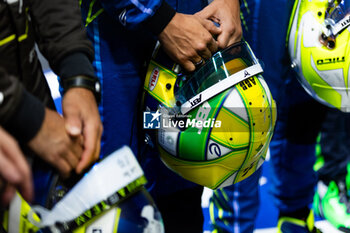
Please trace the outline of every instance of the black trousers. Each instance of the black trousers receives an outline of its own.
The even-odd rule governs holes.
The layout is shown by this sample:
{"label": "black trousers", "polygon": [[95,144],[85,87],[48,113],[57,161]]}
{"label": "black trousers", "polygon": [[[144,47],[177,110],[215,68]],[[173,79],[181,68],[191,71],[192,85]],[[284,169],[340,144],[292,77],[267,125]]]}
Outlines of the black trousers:
{"label": "black trousers", "polygon": [[322,126],[320,145],[321,145],[321,153],[324,158],[324,166],[318,171],[319,179],[323,181],[327,184],[329,181],[334,180],[344,179],[347,172],[347,165],[350,161],[350,113],[345,113],[340,111],[336,109],[330,109],[327,114]]}
{"label": "black trousers", "polygon": [[196,187],[181,190],[172,194],[159,197],[155,199],[156,204],[161,213],[164,223],[165,229],[165,233],[203,233],[203,225],[204,219],[202,210],[201,205],[201,197],[203,190],[203,186],[194,186]]}

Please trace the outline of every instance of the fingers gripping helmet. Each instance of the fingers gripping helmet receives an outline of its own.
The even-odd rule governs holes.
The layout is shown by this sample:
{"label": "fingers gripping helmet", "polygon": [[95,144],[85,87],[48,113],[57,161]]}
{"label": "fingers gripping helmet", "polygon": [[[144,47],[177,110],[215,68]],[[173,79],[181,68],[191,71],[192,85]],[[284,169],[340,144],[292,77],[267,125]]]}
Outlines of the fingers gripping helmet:
{"label": "fingers gripping helmet", "polygon": [[128,146],[123,148],[105,158],[101,163],[96,165],[53,207],[50,211],[38,206],[31,207],[17,194],[11,204],[2,221],[2,227],[9,233],[122,233],[164,233],[163,222],[160,214],[151,197],[143,186],[146,182],[143,172]]}
{"label": "fingers gripping helmet", "polygon": [[[263,70],[250,48],[246,42],[239,42],[215,54],[192,74],[180,74],[178,65],[168,64],[161,51],[150,62],[144,85],[144,102],[145,106],[144,119],[144,126],[146,134],[151,135],[155,132],[153,139],[157,144],[162,161],[172,170],[184,178],[201,185],[214,189],[224,187],[240,181],[250,176],[263,163],[273,131],[276,116],[275,105],[268,87],[261,74]],[[156,130],[147,130],[147,128],[156,128]]]}
{"label": "fingers gripping helmet", "polygon": [[288,47],[292,62],[292,66],[297,72],[299,81],[307,92],[317,100],[324,104],[341,110],[346,112],[350,112],[350,74],[349,69],[350,59],[350,14],[349,1],[339,0],[296,0],[290,22]]}

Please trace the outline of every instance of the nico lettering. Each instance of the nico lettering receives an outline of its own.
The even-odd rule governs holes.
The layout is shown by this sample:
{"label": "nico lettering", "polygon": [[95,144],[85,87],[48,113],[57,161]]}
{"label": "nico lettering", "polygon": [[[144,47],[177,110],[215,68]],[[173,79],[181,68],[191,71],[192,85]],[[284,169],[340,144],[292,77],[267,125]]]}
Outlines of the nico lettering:
{"label": "nico lettering", "polygon": [[329,58],[321,59],[317,60],[317,65],[322,65],[336,63],[345,62],[345,58],[344,56],[342,57]]}

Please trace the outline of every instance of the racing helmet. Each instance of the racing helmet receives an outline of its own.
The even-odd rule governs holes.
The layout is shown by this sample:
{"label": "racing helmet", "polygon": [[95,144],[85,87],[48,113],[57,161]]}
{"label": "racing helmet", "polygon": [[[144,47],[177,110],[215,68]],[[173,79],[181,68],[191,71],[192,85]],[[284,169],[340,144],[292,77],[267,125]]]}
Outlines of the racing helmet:
{"label": "racing helmet", "polygon": [[349,1],[339,0],[296,0],[294,6],[290,21],[288,47],[292,65],[297,74],[298,79],[306,91],[314,98],[320,102],[328,106],[339,109],[345,112],[350,112],[350,74],[349,70],[350,58],[350,14]]}
{"label": "racing helmet", "polygon": [[193,72],[188,74],[182,72],[180,67],[169,60],[161,49],[157,50],[149,64],[145,80],[143,102],[145,108],[143,114],[144,125],[143,126],[147,139],[158,147],[161,160],[172,170],[184,178],[193,182],[212,189],[221,188],[238,182],[248,177],[262,165],[272,136],[276,118],[276,107],[268,86],[261,75],[263,71],[262,67],[254,55],[247,42],[242,41],[232,45],[225,49],[216,53]]}
{"label": "racing helmet", "polygon": [[94,166],[50,211],[40,206],[31,206],[17,193],[15,197],[11,202],[9,208],[4,215],[0,226],[8,233],[121,233],[164,233],[163,221],[161,215],[151,197],[143,186],[147,182],[142,170],[129,148],[125,146],[102,160],[102,162]]}

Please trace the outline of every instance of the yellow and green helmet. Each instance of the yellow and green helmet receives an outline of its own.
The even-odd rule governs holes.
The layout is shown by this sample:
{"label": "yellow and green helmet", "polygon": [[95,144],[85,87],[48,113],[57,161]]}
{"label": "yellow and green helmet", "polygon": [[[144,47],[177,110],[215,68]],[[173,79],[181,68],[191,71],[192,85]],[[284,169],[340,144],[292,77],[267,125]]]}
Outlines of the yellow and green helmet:
{"label": "yellow and green helmet", "polygon": [[296,0],[294,6],[290,21],[289,29],[288,44],[289,53],[291,58],[292,66],[297,73],[298,79],[306,91],[313,97],[320,102],[328,106],[339,109],[345,112],[350,112],[350,74],[349,69],[350,59],[350,2],[342,0]]}
{"label": "yellow and green helmet", "polygon": [[144,132],[156,142],[162,161],[172,170],[184,178],[198,184],[214,189],[221,188],[241,181],[253,174],[264,162],[270,141],[272,136],[276,118],[276,110],[274,101],[268,87],[262,76],[263,69],[247,43],[242,41],[216,53],[192,74],[182,74],[178,66],[171,63],[165,64],[160,51],[149,64],[144,86]]}

